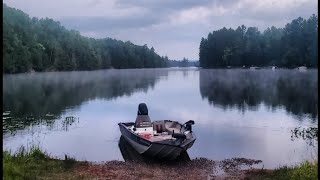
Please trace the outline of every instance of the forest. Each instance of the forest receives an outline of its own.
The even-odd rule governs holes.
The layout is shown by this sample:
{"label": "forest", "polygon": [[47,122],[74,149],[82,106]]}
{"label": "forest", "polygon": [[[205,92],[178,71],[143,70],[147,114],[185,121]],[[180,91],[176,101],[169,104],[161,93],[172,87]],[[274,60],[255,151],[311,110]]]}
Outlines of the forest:
{"label": "forest", "polygon": [[284,28],[277,28],[273,26],[265,30],[261,33],[256,27],[247,27],[243,25],[234,30],[231,28],[224,28],[209,33],[207,38],[202,38],[199,49],[199,54],[200,66],[204,68],[244,67],[255,66],[263,67],[268,66],[274,66],[288,68],[293,68],[303,66],[314,68],[318,66],[318,17],[314,14],[308,19],[304,19],[300,17],[294,20],[290,23],[286,24]]}
{"label": "forest", "polygon": [[29,15],[17,9],[10,7],[3,3],[3,73],[19,73],[35,71],[37,72],[48,71],[62,71],[85,70],[90,70],[112,68],[144,68],[167,67],[168,57],[162,57],[158,55],[153,47],[149,48],[146,44],[142,46],[135,45],[129,41],[125,42],[109,38],[97,39],[82,36],[77,30],[68,30],[57,21],[47,18],[38,19],[34,17],[30,19]]}

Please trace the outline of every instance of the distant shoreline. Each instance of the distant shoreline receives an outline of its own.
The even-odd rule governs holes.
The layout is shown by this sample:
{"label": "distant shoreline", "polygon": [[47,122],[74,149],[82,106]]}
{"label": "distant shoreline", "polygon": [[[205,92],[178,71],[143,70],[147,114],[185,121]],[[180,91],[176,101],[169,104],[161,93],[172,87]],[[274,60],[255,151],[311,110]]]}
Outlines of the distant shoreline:
{"label": "distant shoreline", "polygon": [[[177,68],[182,68],[180,69],[187,68],[191,68],[206,69],[210,70],[211,69],[246,69],[250,70],[250,67],[231,67],[227,68],[227,67],[207,68],[193,66],[189,66],[191,67],[172,67],[146,68],[111,68],[103,69],[85,70],[79,70],[61,71],[56,71],[52,70],[48,71],[33,71],[17,73],[3,73],[3,75],[8,75],[27,74],[38,73],[57,72],[81,72],[94,71],[113,70],[133,70],[152,69],[158,69]],[[296,68],[286,67],[279,67],[275,69],[284,69],[293,70],[297,70],[297,66]],[[264,69],[273,69],[270,67],[259,67],[255,70]],[[318,68],[316,67],[310,67],[305,70],[318,70]]]}

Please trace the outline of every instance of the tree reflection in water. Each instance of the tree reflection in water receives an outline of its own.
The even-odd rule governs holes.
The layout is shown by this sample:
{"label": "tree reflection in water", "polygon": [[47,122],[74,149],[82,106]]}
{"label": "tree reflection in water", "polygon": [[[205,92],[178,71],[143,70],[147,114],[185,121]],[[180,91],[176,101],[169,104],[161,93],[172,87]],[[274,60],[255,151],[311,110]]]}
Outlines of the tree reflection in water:
{"label": "tree reflection in water", "polygon": [[72,72],[55,72],[12,75],[5,75],[3,78],[3,107],[4,113],[8,111],[10,115],[3,119],[4,124],[3,127],[4,133],[9,132],[13,132],[19,129],[23,129],[28,126],[42,124],[50,127],[54,124],[55,120],[61,118],[61,114],[67,109],[74,109],[78,107],[83,103],[87,101],[99,98],[109,100],[124,96],[129,96],[133,93],[143,91],[145,92],[154,87],[159,78],[168,75],[168,71],[151,69],[141,70],[133,70],[111,70]]}
{"label": "tree reflection in water", "polygon": [[202,97],[208,100],[211,105],[219,106],[225,109],[228,108],[236,108],[242,111],[246,111],[247,109],[254,110],[262,103],[271,109],[275,109],[283,106],[287,112],[297,116],[299,118],[305,116],[309,116],[314,123],[317,120],[318,114],[317,108],[318,104],[318,88],[317,70],[309,70],[306,72],[301,72],[293,70],[280,70],[274,71],[262,69],[257,71],[244,70],[240,69],[224,70],[212,70],[202,69],[200,72],[200,92]]}

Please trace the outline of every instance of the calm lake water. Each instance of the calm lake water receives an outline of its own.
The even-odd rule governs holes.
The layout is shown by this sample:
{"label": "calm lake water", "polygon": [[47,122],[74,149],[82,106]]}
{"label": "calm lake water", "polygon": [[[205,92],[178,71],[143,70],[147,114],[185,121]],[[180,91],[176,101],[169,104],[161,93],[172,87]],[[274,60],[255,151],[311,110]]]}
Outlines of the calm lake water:
{"label": "calm lake water", "polygon": [[[240,157],[258,159],[262,160],[265,168],[273,168],[282,165],[289,165],[317,157],[318,148],[310,146],[303,139],[291,139],[291,130],[300,127],[318,126],[318,85],[317,70],[309,70],[302,72],[295,70],[244,70],[240,69],[220,70],[208,70],[193,68],[171,68],[167,69],[107,70],[84,72],[56,72],[10,75],[3,75],[3,149],[15,151],[22,145],[27,146],[34,144],[38,145],[52,156],[62,158],[66,154],[74,157],[79,160],[97,161],[124,160],[119,147],[120,132],[117,123],[135,121],[138,104],[144,102],[148,105],[149,113],[152,120],[170,119],[185,122],[191,119],[195,121],[193,128],[197,136],[197,140],[192,148],[187,151],[190,158],[203,157],[215,160],[222,160],[226,158]],[[71,116],[75,119],[65,119]]]}

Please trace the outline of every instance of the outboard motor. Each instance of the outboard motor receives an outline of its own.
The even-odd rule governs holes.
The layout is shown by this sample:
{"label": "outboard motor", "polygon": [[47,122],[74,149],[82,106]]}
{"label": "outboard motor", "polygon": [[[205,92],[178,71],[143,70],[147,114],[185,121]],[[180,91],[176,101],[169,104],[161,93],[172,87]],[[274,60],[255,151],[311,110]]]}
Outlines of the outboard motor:
{"label": "outboard motor", "polygon": [[138,111],[137,115],[148,115],[148,109],[146,104],[144,103],[140,103],[138,106]]}
{"label": "outboard motor", "polygon": [[139,128],[152,127],[151,119],[150,118],[148,115],[148,109],[146,104],[144,103],[140,103],[138,107],[137,117],[135,123],[135,128]]}

